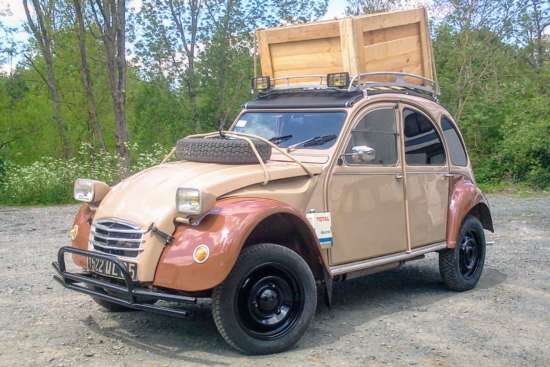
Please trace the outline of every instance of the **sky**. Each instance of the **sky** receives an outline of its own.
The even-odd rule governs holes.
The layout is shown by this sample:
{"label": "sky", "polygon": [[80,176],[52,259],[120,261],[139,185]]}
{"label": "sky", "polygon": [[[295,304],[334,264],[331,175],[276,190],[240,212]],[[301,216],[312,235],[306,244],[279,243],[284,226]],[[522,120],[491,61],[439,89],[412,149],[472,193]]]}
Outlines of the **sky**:
{"label": "sky", "polygon": [[[11,27],[17,28],[18,30],[14,37],[16,41],[25,41],[29,36],[20,28],[26,19],[24,8],[21,0],[0,0],[0,13],[7,11],[7,15],[0,16],[0,19],[4,25]],[[329,0],[329,4],[326,15],[322,19],[331,19],[344,16],[345,14],[345,6],[346,0]],[[4,64],[0,64],[0,72],[9,73],[15,66],[18,59],[8,60]],[[139,0],[130,0],[129,3],[130,7],[139,8],[141,1]]]}

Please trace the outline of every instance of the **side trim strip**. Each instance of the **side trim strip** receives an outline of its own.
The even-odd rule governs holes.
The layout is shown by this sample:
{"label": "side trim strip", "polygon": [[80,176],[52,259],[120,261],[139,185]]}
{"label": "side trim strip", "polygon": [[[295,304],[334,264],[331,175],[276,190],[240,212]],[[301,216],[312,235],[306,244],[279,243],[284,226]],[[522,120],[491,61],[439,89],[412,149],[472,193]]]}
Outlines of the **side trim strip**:
{"label": "side trim strip", "polygon": [[391,263],[395,262],[404,261],[432,252],[448,248],[446,242],[441,242],[414,249],[410,252],[403,252],[396,254],[384,256],[352,263],[334,266],[330,268],[331,276],[335,276],[366,269]]}

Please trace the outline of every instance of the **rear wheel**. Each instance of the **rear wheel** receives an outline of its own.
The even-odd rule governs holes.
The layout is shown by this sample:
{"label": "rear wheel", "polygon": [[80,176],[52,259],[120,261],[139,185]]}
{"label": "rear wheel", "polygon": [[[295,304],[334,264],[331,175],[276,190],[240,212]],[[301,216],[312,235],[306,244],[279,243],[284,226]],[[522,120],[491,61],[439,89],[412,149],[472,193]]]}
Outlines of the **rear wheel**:
{"label": "rear wheel", "polygon": [[472,216],[468,216],[463,223],[454,249],[448,249],[440,252],[439,257],[439,262],[440,272],[444,282],[448,288],[458,291],[463,291],[471,289],[475,287],[479,280],[484,266],[486,246],[483,228],[479,220]]}
{"label": "rear wheel", "polygon": [[212,292],[212,311],[214,320],[220,333],[231,346],[245,353],[252,354],[264,354],[281,352],[291,347],[299,340],[306,330],[315,312],[317,299],[315,279],[307,263],[296,253],[288,248],[273,244],[260,244],[245,249],[239,258],[233,270],[226,280]]}

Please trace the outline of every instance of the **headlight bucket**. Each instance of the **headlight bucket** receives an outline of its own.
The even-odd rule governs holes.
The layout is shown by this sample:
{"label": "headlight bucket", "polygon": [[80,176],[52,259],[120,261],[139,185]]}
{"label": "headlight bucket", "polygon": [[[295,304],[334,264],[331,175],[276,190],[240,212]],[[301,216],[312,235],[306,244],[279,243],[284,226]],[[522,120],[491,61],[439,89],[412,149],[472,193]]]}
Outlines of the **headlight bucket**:
{"label": "headlight bucket", "polygon": [[189,188],[179,187],[176,192],[176,210],[180,213],[186,215],[200,215],[208,211],[213,205],[216,199],[211,195],[200,190],[193,188]]}
{"label": "headlight bucket", "polygon": [[76,179],[74,186],[74,199],[79,201],[91,203],[99,203],[111,189],[106,183],[99,181],[88,179]]}

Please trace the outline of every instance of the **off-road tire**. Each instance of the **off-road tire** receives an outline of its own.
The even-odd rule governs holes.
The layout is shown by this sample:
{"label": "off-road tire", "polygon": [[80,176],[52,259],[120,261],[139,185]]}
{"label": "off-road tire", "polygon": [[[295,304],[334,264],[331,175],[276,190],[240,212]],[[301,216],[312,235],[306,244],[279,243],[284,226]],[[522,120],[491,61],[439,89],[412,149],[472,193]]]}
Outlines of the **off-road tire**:
{"label": "off-road tire", "polygon": [[[227,343],[241,352],[254,355],[275,353],[285,351],[294,345],[303,335],[310,323],[315,313],[317,302],[317,292],[315,280],[311,270],[302,257],[290,249],[276,244],[258,244],[245,249],[241,254],[228,278],[219,286],[213,290],[212,299],[212,315],[218,330]],[[269,273],[270,265],[274,274],[278,268],[285,270],[295,281],[299,289],[294,296],[302,301],[294,303],[302,305],[298,314],[289,313],[295,308],[290,306],[288,315],[295,315],[292,325],[282,333],[270,338],[255,333],[251,328],[247,327],[242,316],[243,313],[253,315],[251,303],[247,302],[248,308],[238,307],[243,297],[248,300],[255,299],[261,304],[260,298],[255,298],[249,295],[266,295],[259,292],[255,293],[251,291],[247,294],[246,289],[261,289],[262,281],[270,279]],[[263,278],[255,274],[260,272]]]}
{"label": "off-road tire", "polygon": [[[179,140],[176,145],[176,156],[178,160],[183,160],[207,163],[234,164],[257,164],[258,160],[249,143],[245,140],[232,138],[185,138]],[[272,150],[271,146],[263,141],[252,139],[253,142],[261,158],[264,162],[270,159]]]}
{"label": "off-road tire", "polygon": [[[472,289],[477,285],[483,270],[486,251],[486,245],[484,233],[482,225],[476,217],[471,216],[467,216],[462,225],[458,236],[456,245],[454,249],[448,249],[444,250],[439,253],[439,267],[441,276],[446,286],[450,289],[456,291],[464,291]],[[474,250],[467,250],[476,252],[477,259],[475,264],[469,264],[468,257],[472,257],[471,255],[467,256],[465,249],[465,242],[471,243],[475,242]],[[471,265],[469,269],[467,265]]]}

